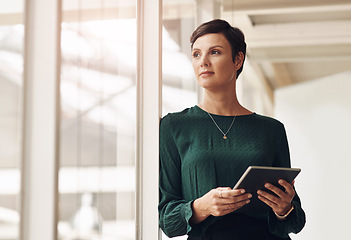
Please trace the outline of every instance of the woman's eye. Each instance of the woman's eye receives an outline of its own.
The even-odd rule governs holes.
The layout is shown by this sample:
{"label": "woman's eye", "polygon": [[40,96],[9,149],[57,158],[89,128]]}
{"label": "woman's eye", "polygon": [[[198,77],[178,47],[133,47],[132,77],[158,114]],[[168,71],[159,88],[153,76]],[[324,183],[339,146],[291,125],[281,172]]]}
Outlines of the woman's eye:
{"label": "woman's eye", "polygon": [[201,55],[197,52],[194,52],[193,55],[194,58],[196,58],[200,56]]}
{"label": "woman's eye", "polygon": [[219,54],[221,53],[217,50],[213,50],[212,49],[211,54]]}

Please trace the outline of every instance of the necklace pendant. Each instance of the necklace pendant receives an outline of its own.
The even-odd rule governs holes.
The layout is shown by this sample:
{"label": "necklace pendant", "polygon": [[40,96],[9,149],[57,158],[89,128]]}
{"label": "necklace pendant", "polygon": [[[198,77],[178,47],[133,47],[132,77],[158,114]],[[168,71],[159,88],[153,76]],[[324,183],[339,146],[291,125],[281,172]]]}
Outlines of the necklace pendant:
{"label": "necklace pendant", "polygon": [[227,131],[224,133],[220,127],[218,125],[210,113],[207,112],[208,115],[211,119],[220,132],[223,134],[223,139],[226,140],[227,138],[226,134],[229,132],[233,125],[236,118],[236,115],[234,116],[232,121]]}

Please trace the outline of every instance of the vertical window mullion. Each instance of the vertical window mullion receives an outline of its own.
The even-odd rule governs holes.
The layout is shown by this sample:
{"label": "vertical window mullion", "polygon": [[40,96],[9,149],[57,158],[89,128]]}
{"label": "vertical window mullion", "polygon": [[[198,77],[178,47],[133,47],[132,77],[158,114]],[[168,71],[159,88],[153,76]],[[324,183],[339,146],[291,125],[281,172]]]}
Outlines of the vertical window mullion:
{"label": "vertical window mullion", "polygon": [[158,201],[158,162],[159,122],[161,114],[161,51],[162,51],[161,38],[162,1],[146,0],[137,0],[137,6],[138,38],[138,49],[137,53],[138,69],[137,79],[138,95],[137,100],[138,104],[137,139],[137,201],[137,239],[158,239],[159,230],[158,225],[158,213],[157,209]]}
{"label": "vertical window mullion", "polygon": [[57,211],[57,172],[58,150],[58,128],[59,120],[58,116],[59,108],[59,92],[58,85],[59,73],[58,69],[59,63],[59,44],[60,0],[52,1],[40,0],[26,1],[25,57],[24,66],[24,92],[23,107],[24,111],[23,130],[21,205],[21,216],[20,239],[25,240],[50,239],[56,239]]}

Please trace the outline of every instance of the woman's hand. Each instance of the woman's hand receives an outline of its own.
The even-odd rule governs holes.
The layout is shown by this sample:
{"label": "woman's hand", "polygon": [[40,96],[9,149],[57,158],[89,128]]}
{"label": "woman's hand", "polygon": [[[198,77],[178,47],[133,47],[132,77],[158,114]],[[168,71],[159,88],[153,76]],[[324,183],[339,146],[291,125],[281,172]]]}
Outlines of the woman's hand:
{"label": "woman's hand", "polygon": [[277,187],[272,184],[267,183],[265,186],[266,188],[276,194],[276,196],[265,191],[260,190],[256,193],[258,193],[258,198],[272,208],[273,211],[277,214],[281,216],[285,215],[291,208],[292,207],[292,203],[291,202],[295,195],[295,192],[293,186],[294,182],[291,184],[281,179],[277,182],[284,187],[285,191],[284,191]]}
{"label": "woman's hand", "polygon": [[197,199],[193,203],[193,215],[191,219],[192,223],[196,224],[201,222],[211,215],[216,216],[222,216],[232,212],[240,208],[251,201],[248,199],[252,197],[250,193],[245,194],[245,190],[239,189],[234,190],[229,187],[219,187],[211,190],[203,196]]}

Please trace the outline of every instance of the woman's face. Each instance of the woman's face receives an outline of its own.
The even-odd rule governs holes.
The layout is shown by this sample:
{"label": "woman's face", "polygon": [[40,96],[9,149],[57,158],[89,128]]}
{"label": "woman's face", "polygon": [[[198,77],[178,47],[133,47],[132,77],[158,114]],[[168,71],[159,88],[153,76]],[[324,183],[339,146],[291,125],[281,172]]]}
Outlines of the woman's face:
{"label": "woman's face", "polygon": [[233,62],[231,46],[230,44],[223,34],[219,33],[215,33],[211,34],[207,34],[200,37],[194,42],[192,50],[192,63],[195,74],[199,85],[206,89],[218,90],[229,87],[235,84],[236,76],[236,71],[240,68],[241,64],[239,65]]}

